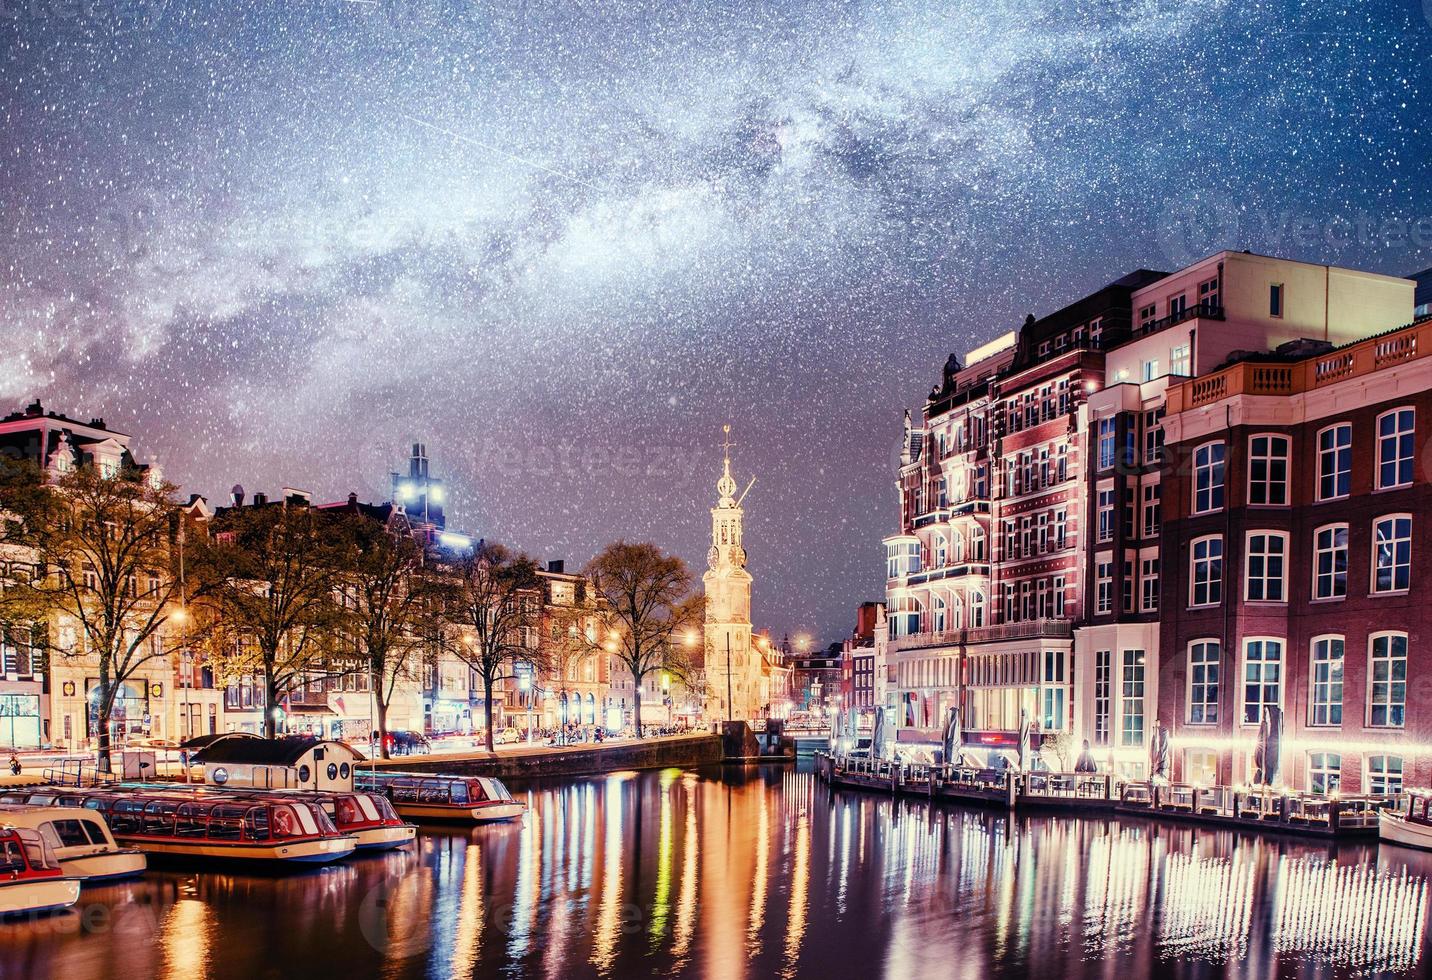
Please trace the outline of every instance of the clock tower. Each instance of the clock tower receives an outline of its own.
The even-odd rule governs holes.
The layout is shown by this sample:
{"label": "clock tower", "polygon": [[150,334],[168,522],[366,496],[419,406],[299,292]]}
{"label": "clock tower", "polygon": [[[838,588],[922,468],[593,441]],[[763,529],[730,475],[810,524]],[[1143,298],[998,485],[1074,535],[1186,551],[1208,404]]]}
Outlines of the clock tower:
{"label": "clock tower", "polygon": [[723,473],[717,484],[718,504],[712,508],[712,541],[708,553],[708,569],[702,577],[706,600],[705,623],[705,664],[707,683],[706,709],[709,718],[747,720],[761,716],[760,693],[761,662],[759,653],[753,649],[750,604],[752,577],[746,569],[746,555],[743,547],[741,498],[736,497],[737,485],[731,472],[729,425],[723,428]]}

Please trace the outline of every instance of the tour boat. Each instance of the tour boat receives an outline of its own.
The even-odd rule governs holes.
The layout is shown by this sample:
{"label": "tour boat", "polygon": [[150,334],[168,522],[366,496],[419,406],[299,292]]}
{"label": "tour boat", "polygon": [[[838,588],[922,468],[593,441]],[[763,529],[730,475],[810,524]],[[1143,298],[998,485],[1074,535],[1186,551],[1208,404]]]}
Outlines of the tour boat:
{"label": "tour boat", "polygon": [[341,833],[353,835],[357,841],[356,851],[383,851],[405,847],[416,839],[416,826],[403,820],[386,797],[376,792],[338,792],[281,790],[271,794],[276,799],[299,797],[309,800],[321,808]]}
{"label": "tour boat", "polygon": [[206,795],[184,792],[104,790],[100,791],[69,790],[57,795],[56,804],[82,797],[84,806],[103,814],[116,841],[138,848],[151,857],[181,857],[258,862],[280,865],[327,863],[348,856],[356,849],[357,838],[339,831],[319,805],[303,799],[272,799],[220,794]]}
{"label": "tour boat", "polygon": [[65,873],[53,851],[37,830],[24,827],[0,826],[0,915],[9,916],[70,908],[78,901],[81,880]]}
{"label": "tour boat", "polygon": [[509,820],[521,817],[526,811],[525,805],[515,800],[499,780],[489,777],[461,776],[420,773],[393,773],[361,771],[354,775],[358,789],[385,795],[399,815],[411,819],[487,822]]}
{"label": "tour boat", "polygon": [[1381,841],[1424,850],[1432,850],[1432,816],[1429,812],[1429,804],[1432,798],[1414,795],[1410,797],[1409,808],[1406,814],[1385,809],[1379,811],[1379,836]]}
{"label": "tour boat", "polygon": [[132,877],[144,873],[147,863],[144,854],[136,848],[118,846],[102,816],[97,811],[78,806],[25,805],[10,803],[0,805],[0,823],[36,830],[51,848],[64,872],[88,883]]}

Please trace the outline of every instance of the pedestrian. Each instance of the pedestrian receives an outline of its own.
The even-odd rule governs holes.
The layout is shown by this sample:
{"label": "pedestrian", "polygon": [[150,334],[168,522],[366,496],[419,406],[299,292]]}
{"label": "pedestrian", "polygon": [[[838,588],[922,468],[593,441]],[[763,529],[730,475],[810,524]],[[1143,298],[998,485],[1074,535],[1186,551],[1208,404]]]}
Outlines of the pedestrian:
{"label": "pedestrian", "polygon": [[1082,745],[1082,749],[1075,766],[1075,772],[1082,773],[1095,773],[1099,770],[1097,764],[1092,755],[1090,744],[1088,739],[1084,739]]}
{"label": "pedestrian", "polygon": [[17,755],[16,754],[12,754],[9,761],[10,772],[14,775],[20,775],[22,771],[22,767]]}

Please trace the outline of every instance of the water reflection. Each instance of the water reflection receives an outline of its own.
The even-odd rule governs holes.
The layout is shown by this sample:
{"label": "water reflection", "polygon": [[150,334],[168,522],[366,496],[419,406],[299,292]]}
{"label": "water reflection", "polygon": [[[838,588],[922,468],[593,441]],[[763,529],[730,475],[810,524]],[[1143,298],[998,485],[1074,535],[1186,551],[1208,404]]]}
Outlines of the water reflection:
{"label": "water reflection", "polygon": [[0,977],[251,977],[295,973],[330,976],[447,977],[685,976],[719,978],[783,976],[1008,977],[1042,974],[1090,978],[1423,975],[1428,961],[1426,922],[1432,855],[1367,845],[1338,847],[1142,821],[1018,817],[829,791],[805,771],[669,771],[534,786],[526,792],[533,810],[522,825],[424,830],[418,852],[372,857],[296,877],[156,872],[141,881],[85,891],[81,908],[64,915],[0,926]]}

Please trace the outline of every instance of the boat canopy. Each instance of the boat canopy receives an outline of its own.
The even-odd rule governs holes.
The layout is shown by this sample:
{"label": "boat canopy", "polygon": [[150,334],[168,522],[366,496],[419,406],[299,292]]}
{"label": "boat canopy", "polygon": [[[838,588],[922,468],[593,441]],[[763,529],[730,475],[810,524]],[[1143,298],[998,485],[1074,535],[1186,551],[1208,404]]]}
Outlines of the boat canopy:
{"label": "boat canopy", "polygon": [[142,794],[96,794],[85,799],[85,806],[103,812],[114,835],[200,839],[229,842],[260,842],[338,836],[339,832],[322,808],[305,801],[232,800],[221,797],[158,796]]}

